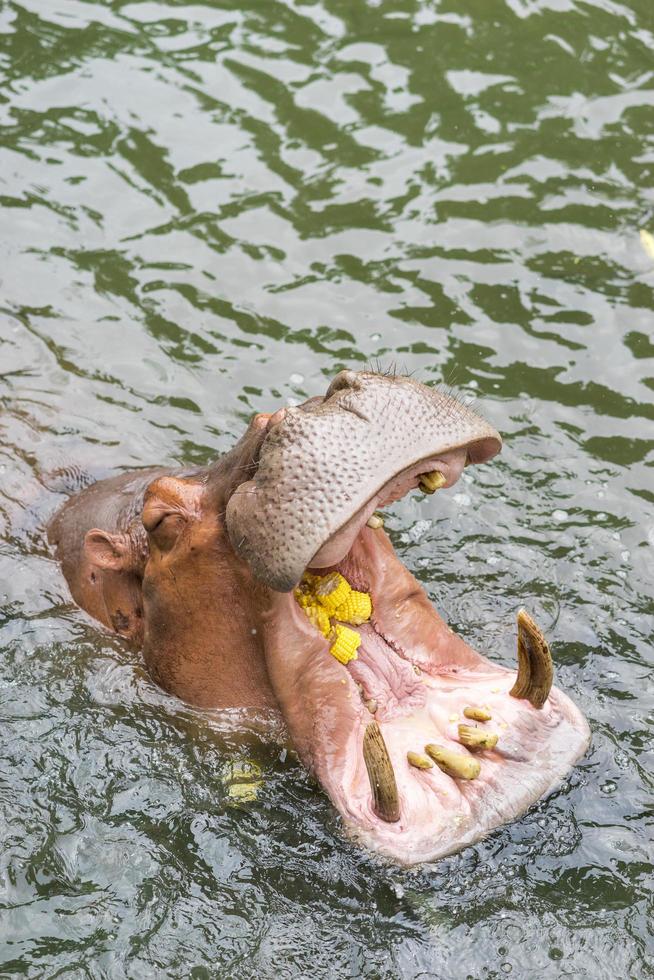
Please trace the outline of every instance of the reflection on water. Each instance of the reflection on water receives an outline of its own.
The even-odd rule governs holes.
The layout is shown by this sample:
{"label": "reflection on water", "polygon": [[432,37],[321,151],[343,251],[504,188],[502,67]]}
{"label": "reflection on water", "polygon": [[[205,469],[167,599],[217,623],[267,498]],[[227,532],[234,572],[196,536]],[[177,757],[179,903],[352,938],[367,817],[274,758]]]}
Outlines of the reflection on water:
{"label": "reflection on water", "polygon": [[[286,976],[445,977],[646,975],[652,857],[647,821],[651,767],[652,506],[654,265],[638,234],[654,230],[652,124],[654,21],[647,0],[513,0],[460,4],[443,0],[205,3],[17,0],[0,7],[0,216],[2,259],[0,270],[0,665],[2,742],[2,973],[9,976]],[[379,361],[457,386],[505,434],[505,452],[435,502],[401,502],[388,518],[399,552],[453,625],[498,662],[511,663],[514,612],[523,603],[545,624],[553,642],[559,681],[588,714],[595,733],[590,754],[555,795],[480,844],[431,868],[409,873],[381,865],[343,840],[333,811],[291,755],[240,726],[206,718],[156,691],[134,658],[75,609],[42,539],[43,520],[70,492],[92,479],[145,463],[205,462],[230,445],[250,415],[319,392],[336,369]]]}

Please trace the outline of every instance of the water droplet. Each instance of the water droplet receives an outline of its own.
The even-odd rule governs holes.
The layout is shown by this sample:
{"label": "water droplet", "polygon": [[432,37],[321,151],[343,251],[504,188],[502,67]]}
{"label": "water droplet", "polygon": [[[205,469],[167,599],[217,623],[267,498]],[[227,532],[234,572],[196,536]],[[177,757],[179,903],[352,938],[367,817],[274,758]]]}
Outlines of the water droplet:
{"label": "water droplet", "polygon": [[566,520],[569,516],[567,511],[560,509],[555,509],[552,514],[553,519],[558,522],[562,522]]}
{"label": "water droplet", "polygon": [[606,780],[600,787],[601,792],[606,795],[610,795],[614,793],[617,789],[617,785],[615,781],[611,780]]}
{"label": "water droplet", "polygon": [[298,385],[302,384],[304,380],[304,376],[298,373],[291,374],[289,379],[291,384]]}

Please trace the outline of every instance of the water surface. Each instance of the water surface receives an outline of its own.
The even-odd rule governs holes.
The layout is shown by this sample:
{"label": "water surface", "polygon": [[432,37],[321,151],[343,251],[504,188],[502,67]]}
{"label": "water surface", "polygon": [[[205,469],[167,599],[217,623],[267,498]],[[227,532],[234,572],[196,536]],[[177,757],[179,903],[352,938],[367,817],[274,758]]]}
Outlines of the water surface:
{"label": "water surface", "polygon": [[[650,0],[432,0],[202,3],[21,0],[0,5],[0,678],[2,975],[14,977],[524,977],[651,977],[651,842],[654,429],[654,262],[638,234],[654,227],[654,15]],[[556,794],[473,848],[413,873],[385,866],[344,840],[332,808],[290,753],[242,729],[243,719],[211,719],[158,692],[138,661],[76,609],[43,540],[43,523],[70,491],[96,478],[147,464],[205,463],[234,443],[250,416],[321,392],[337,370],[371,363],[412,371],[424,382],[451,384],[503,432],[506,446],[499,460],[467,472],[455,490],[426,502],[416,496],[395,506],[388,518],[398,552],[454,627],[498,663],[514,663],[514,613],[524,604],[544,626],[553,644],[559,684],[578,702],[593,724],[593,748]]]}

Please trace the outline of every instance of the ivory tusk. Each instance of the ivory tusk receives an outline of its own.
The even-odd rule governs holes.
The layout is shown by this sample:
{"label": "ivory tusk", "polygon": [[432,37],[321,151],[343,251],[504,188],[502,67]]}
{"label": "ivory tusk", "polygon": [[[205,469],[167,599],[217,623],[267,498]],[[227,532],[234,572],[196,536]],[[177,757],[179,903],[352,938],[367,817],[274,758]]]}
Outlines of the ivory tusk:
{"label": "ivory tusk", "polygon": [[372,721],[366,727],[363,738],[363,756],[370,782],[373,799],[373,809],[378,816],[386,822],[398,822],[400,815],[399,798],[395,776],[390,758],[379,726],[376,721]]}
{"label": "ivory tusk", "polygon": [[535,708],[542,708],[551,690],[553,679],[553,664],[548,644],[543,634],[525,610],[521,609],[517,615],[518,633],[518,669],[516,681],[509,693],[512,697],[528,700]]}

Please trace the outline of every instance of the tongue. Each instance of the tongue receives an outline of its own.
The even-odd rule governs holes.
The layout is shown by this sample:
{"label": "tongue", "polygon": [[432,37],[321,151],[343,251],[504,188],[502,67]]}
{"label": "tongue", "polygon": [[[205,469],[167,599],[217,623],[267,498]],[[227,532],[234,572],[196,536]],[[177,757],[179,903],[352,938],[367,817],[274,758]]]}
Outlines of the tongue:
{"label": "tongue", "polygon": [[424,707],[426,700],[426,690],[418,673],[411,663],[399,656],[371,625],[366,624],[358,628],[362,638],[357,659],[348,664],[350,675],[359,686],[365,704],[378,722],[383,722],[401,714],[408,714]]}

